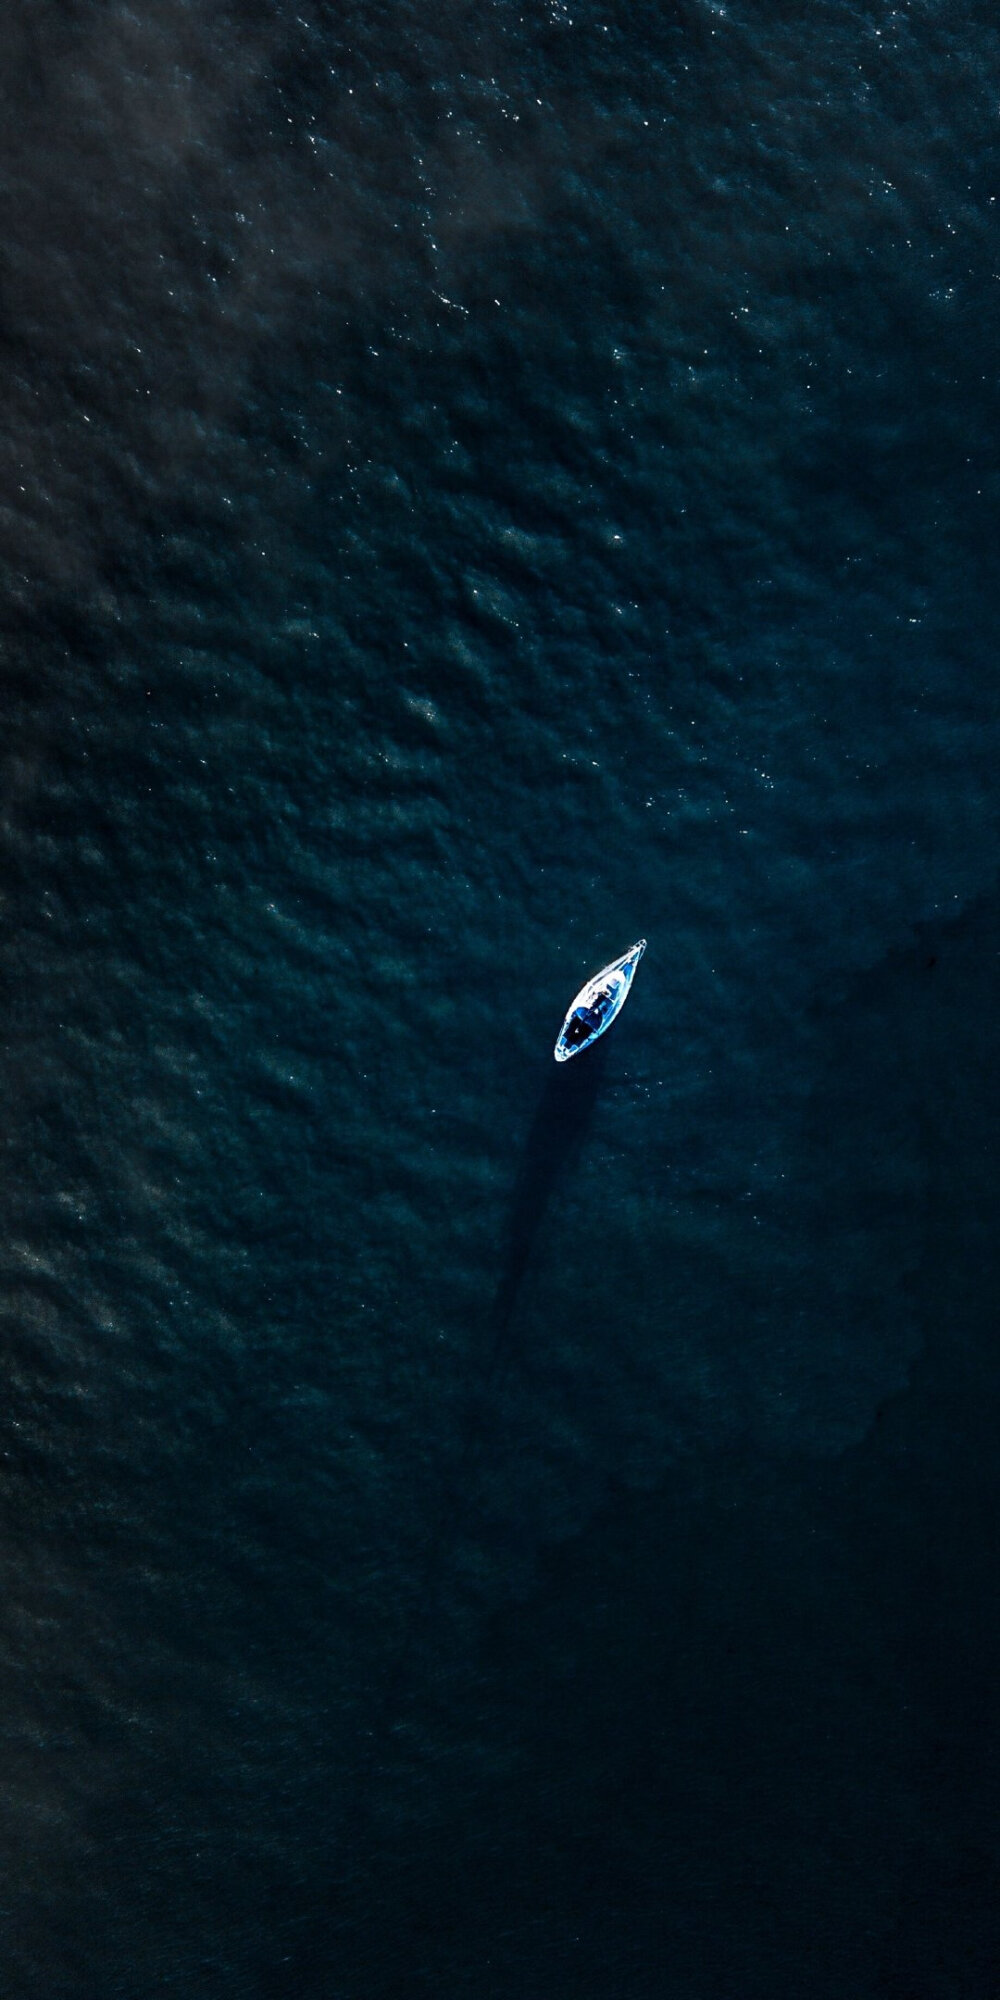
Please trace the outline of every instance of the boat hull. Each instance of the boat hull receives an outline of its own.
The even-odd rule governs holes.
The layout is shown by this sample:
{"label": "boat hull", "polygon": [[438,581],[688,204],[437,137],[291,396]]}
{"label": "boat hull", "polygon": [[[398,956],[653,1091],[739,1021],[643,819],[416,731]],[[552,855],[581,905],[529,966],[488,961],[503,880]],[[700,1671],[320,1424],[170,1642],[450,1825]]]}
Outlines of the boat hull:
{"label": "boat hull", "polygon": [[575,997],[567,1013],[554,1050],[555,1061],[562,1063],[581,1053],[603,1035],[621,1011],[629,992],[634,972],[646,947],[646,939],[640,939],[624,954],[591,978]]}

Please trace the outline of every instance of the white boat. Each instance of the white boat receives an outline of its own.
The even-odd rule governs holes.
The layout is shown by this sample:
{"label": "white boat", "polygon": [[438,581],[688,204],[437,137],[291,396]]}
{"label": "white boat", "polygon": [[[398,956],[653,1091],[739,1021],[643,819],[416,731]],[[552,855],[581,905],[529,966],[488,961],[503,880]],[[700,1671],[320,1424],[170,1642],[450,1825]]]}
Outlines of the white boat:
{"label": "white boat", "polygon": [[636,967],[646,947],[646,939],[640,939],[621,957],[592,977],[577,994],[568,1011],[555,1046],[554,1054],[556,1062],[565,1062],[588,1047],[606,1031],[621,1010],[627,997]]}

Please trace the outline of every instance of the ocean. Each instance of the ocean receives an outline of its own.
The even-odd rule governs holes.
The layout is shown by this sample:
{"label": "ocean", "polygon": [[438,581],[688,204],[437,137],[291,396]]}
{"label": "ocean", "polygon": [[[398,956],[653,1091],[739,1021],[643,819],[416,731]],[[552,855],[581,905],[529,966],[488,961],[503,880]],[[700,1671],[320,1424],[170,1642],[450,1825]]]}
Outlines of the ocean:
{"label": "ocean", "polygon": [[[36,2000],[994,2000],[1000,1986],[997,1524],[1000,1513],[997,626],[1000,21],[982,2],[492,0],[490,4],[20,0],[2,40],[3,647],[0,824],[4,1201],[0,1423],[0,1991]],[[584,978],[644,935],[649,944],[623,1016],[595,1049],[557,1069],[554,1035]]]}

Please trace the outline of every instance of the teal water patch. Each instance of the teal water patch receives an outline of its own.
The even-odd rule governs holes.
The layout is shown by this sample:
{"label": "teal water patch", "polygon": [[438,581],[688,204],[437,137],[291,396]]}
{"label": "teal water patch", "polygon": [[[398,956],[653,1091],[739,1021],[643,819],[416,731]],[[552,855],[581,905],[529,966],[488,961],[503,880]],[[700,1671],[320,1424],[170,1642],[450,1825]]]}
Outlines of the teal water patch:
{"label": "teal water patch", "polygon": [[[996,964],[995,452],[992,20],[845,8],[481,11],[229,11],[209,23],[170,3],[136,18],[78,10],[12,30],[6,275],[5,718],[0,854],[7,1174],[3,1439],[8,1561],[0,1677],[11,1755],[4,1853],[12,1993],[72,1999],[175,1987],[207,1994],[658,1992],[666,1952],[685,2000],[798,1991],[810,1909],[824,1913],[812,1991],[900,1997],[919,1973],[905,1872],[848,1866],[873,1756],[890,1800],[871,1837],[943,1885],[920,1918],[929,1993],[948,1993],[944,1940],[960,1939],[962,2000],[987,1996],[991,1842],[971,1738],[946,1714],[947,1644],[921,1623],[917,1535],[945,1490],[932,1582],[976,1646],[953,1656],[978,1734],[995,1637],[975,1614],[985,1416],[996,1404],[983,1331],[996,1284],[984,1223],[997,1178],[986,1104]],[[570,995],[637,936],[650,946],[622,1020],[558,1081],[550,1053]],[[921,1728],[946,1740],[967,1780],[976,1854],[959,1867],[957,1792],[926,1763]],[[769,1684],[822,1736],[823,1692],[844,1667],[831,1753],[808,1756]],[[840,1940],[861,1872],[868,1946]],[[697,1884],[670,1889],[694,1813]],[[893,1673],[920,1721],[898,1723]],[[530,1826],[536,1881],[515,1851]]]}

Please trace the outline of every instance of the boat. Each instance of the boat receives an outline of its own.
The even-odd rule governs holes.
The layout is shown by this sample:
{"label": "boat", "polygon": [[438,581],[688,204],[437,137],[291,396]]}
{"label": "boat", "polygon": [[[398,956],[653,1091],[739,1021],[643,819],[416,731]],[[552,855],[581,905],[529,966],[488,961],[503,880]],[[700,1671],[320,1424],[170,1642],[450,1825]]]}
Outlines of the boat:
{"label": "boat", "polygon": [[592,977],[577,994],[568,1011],[555,1046],[554,1057],[557,1062],[565,1062],[592,1045],[608,1028],[620,1012],[628,995],[635,970],[646,948],[646,939],[639,939],[627,952]]}

